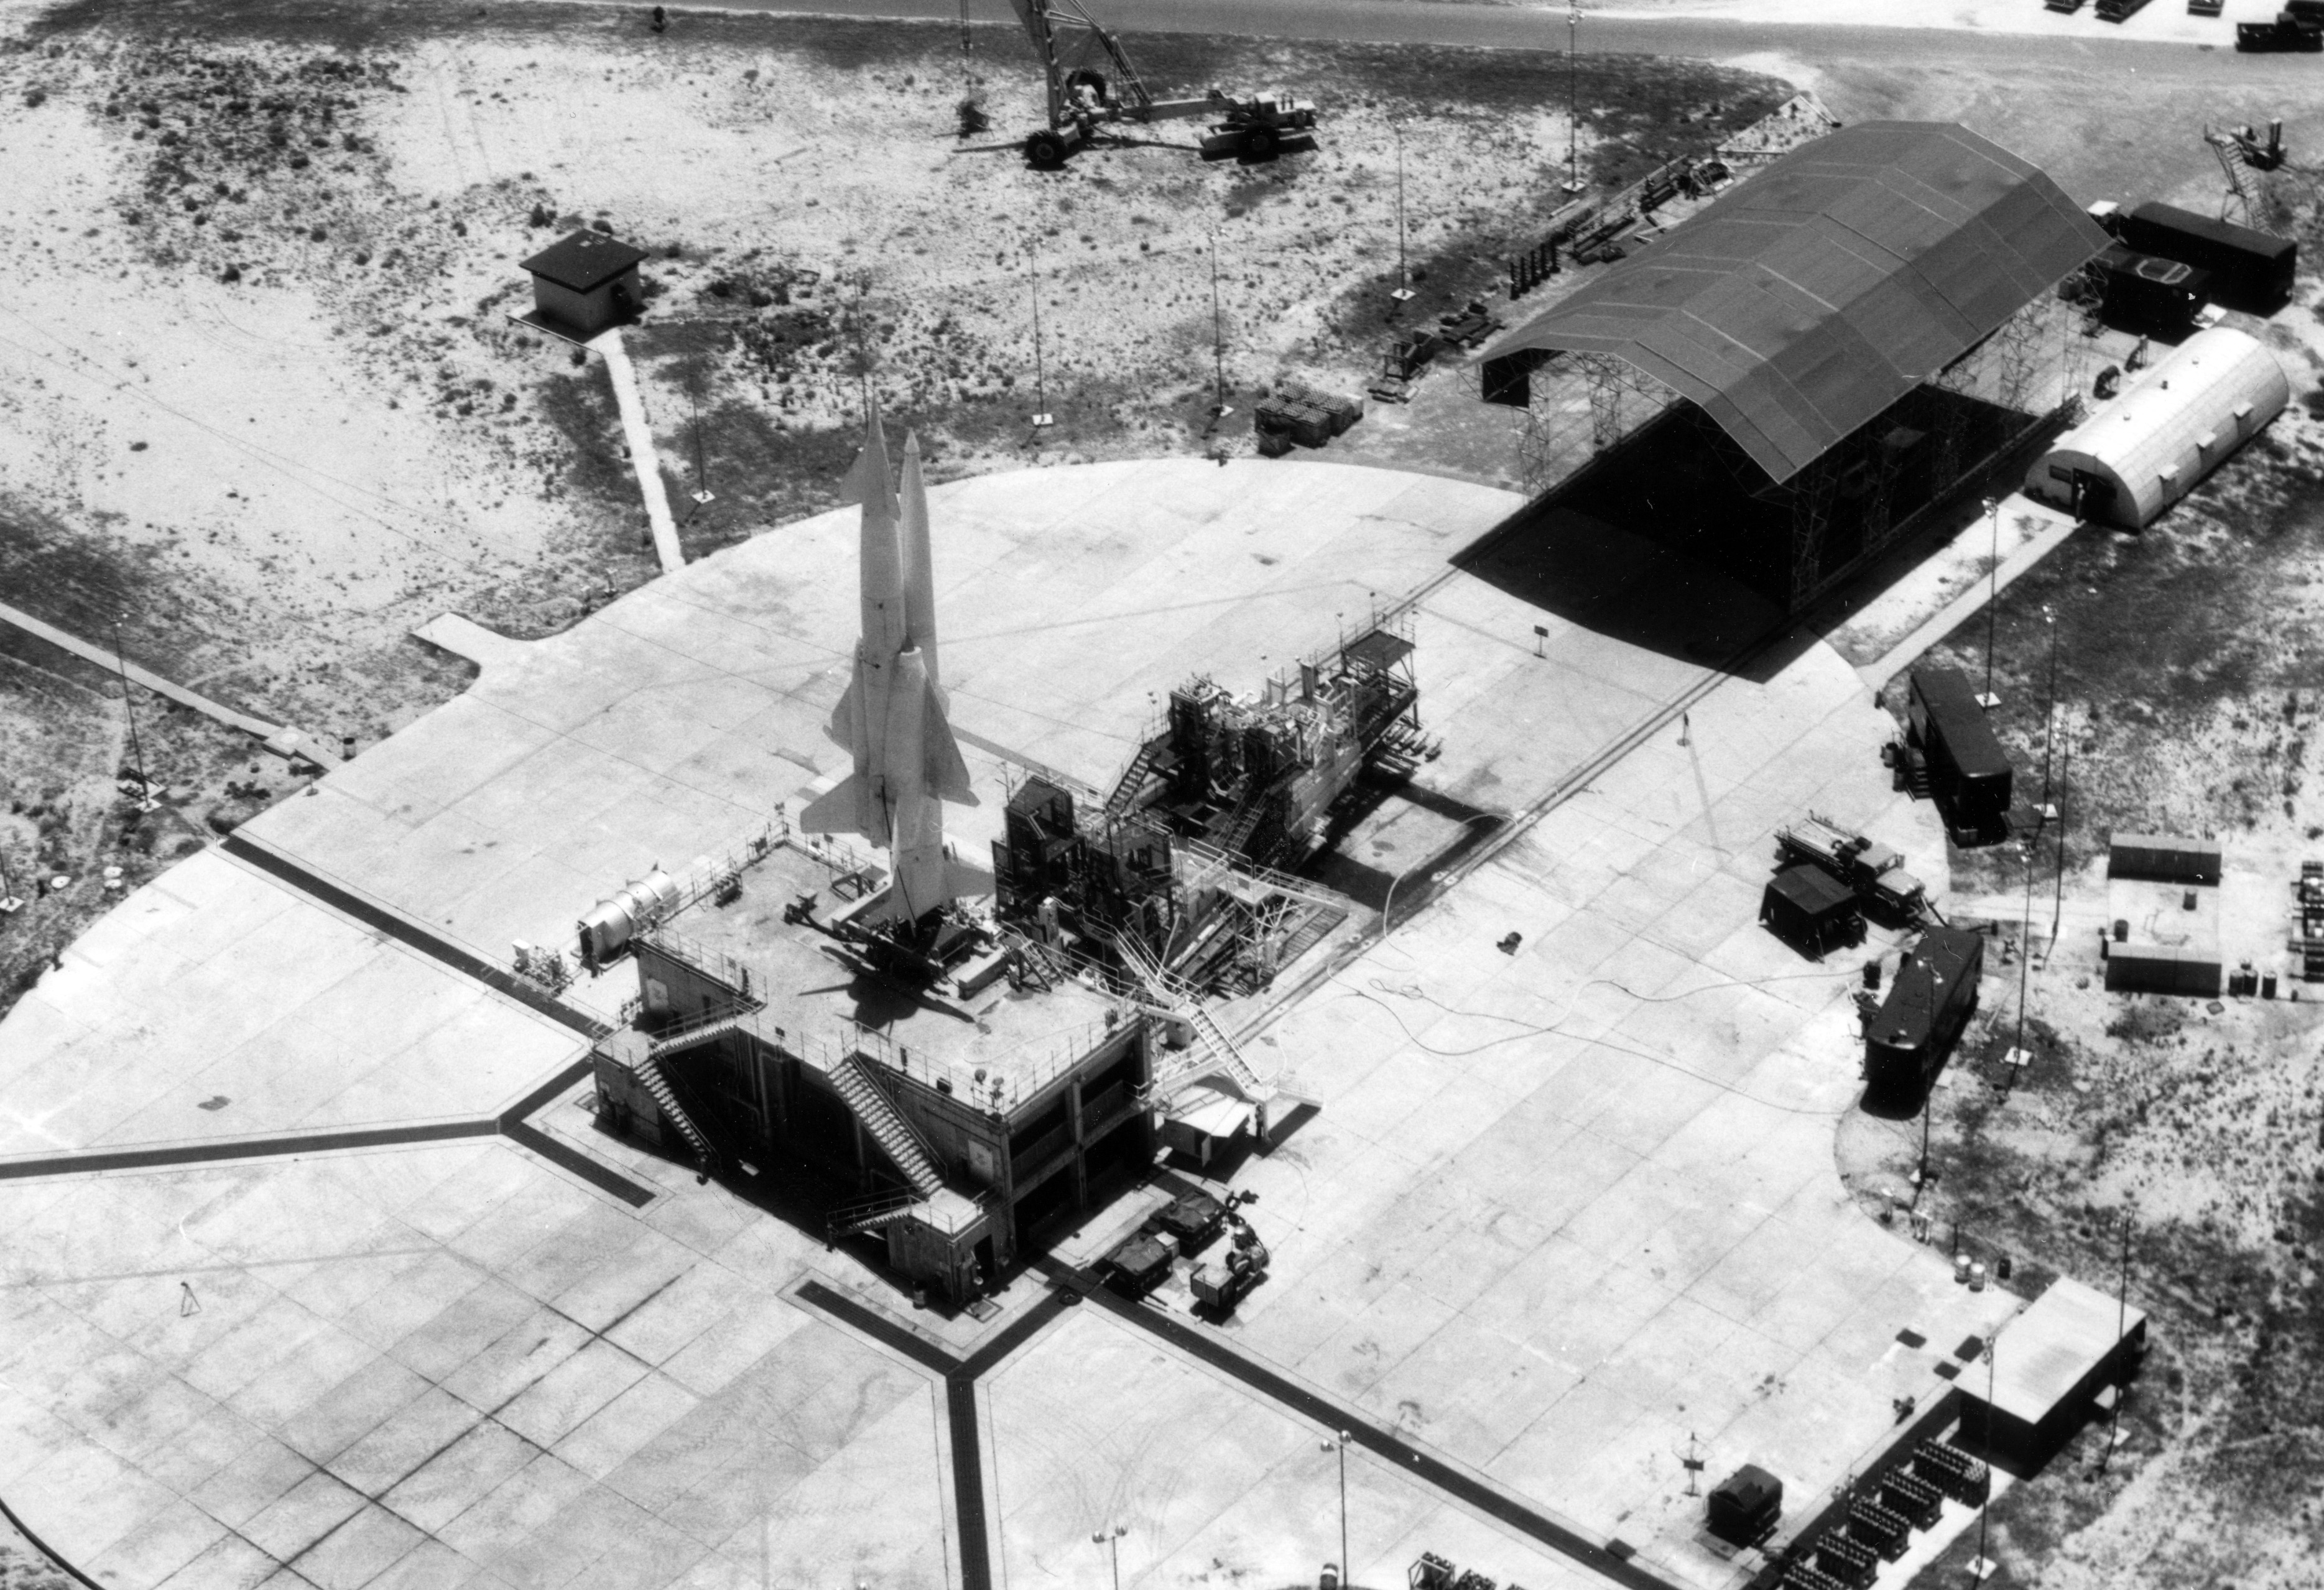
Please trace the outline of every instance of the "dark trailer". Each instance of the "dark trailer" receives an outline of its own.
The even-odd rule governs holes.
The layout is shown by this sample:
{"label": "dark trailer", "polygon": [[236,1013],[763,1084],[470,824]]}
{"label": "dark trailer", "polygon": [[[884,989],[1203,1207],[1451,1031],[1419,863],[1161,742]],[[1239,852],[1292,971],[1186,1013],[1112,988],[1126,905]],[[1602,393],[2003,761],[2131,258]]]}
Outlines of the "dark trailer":
{"label": "dark trailer", "polygon": [[2103,316],[2108,323],[2141,329],[2183,332],[2207,300],[2210,290],[2211,271],[2178,261],[2143,253],[2117,243],[2106,249],[2093,263],[2104,281]]}
{"label": "dark trailer", "polygon": [[1902,962],[1884,1003],[1869,1020],[1867,1032],[1867,1076],[1869,1091],[1890,1096],[1914,1094],[1932,1084],[1977,1005],[1984,942],[1978,933],[1940,924],[1928,929]]}
{"label": "dark trailer", "polygon": [[1956,669],[1932,666],[1913,670],[1908,698],[1907,741],[1925,758],[1932,793],[1950,827],[1983,832],[2005,823],[2012,797],[2012,768],[1967,677]]}
{"label": "dark trailer", "polygon": [[2122,243],[2141,253],[2181,262],[2211,271],[2210,294],[2214,300],[2233,308],[2270,312],[2288,299],[2293,289],[2297,248],[2294,241],[2150,200],[2138,206],[2121,219],[2119,232]]}

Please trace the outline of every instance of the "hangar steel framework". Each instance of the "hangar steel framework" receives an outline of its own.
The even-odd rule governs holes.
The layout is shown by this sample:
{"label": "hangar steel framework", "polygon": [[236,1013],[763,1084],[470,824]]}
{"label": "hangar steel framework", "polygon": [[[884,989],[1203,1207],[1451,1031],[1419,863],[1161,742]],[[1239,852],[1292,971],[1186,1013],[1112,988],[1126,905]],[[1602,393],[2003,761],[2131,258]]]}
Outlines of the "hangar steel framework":
{"label": "hangar steel framework", "polygon": [[[1789,522],[1786,595],[1794,609],[1813,600],[1891,542],[1914,514],[2075,399],[2082,346],[2083,270],[2108,240],[2039,170],[1960,126],[1934,123],[1871,123],[1841,130],[1787,154],[1671,232],[1508,334],[1486,353],[1485,391],[1526,410],[1518,437],[1519,471],[1529,496],[1563,491],[1575,450],[1575,384],[1585,393],[1590,453],[1582,473],[1650,429],[1694,440],[1718,458],[1738,491]],[[1533,375],[1563,366],[1565,403],[1533,403]],[[1657,424],[1682,409],[1697,419],[1675,434]]]}

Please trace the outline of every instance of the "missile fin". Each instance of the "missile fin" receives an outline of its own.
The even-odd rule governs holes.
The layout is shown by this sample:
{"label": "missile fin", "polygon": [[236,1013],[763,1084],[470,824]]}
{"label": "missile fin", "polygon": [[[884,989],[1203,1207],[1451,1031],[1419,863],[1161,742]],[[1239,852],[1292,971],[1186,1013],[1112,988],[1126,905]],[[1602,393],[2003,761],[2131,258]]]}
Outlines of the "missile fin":
{"label": "missile fin", "polygon": [[936,795],[953,804],[972,806],[979,804],[972,790],[969,774],[945,712],[943,694],[932,680],[927,682],[922,721],[926,757],[925,768],[926,787]]}

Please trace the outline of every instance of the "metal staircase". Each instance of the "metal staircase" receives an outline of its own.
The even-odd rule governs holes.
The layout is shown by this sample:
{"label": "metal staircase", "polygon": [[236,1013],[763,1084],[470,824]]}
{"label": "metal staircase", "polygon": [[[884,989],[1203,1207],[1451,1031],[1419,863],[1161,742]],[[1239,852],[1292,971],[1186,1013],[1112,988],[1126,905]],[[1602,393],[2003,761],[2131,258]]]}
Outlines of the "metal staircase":
{"label": "metal staircase", "polygon": [[826,1245],[827,1249],[843,1237],[886,1227],[910,1216],[926,1200],[911,1191],[890,1191],[832,1209],[826,1217]]}
{"label": "metal staircase", "polygon": [[726,1013],[656,1035],[648,1052],[650,1059],[657,1062],[700,1046],[745,1025],[756,1012],[756,1006]]}
{"label": "metal staircase", "polygon": [[1108,820],[1118,821],[1134,808],[1145,787],[1155,764],[1168,747],[1167,737],[1156,737],[1144,742],[1107,800],[1104,810]]}
{"label": "metal staircase", "polygon": [[1233,1042],[1193,992],[1168,973],[1144,942],[1131,933],[1121,933],[1112,941],[1118,955],[1148,994],[1151,1005],[1167,1016],[1186,1022],[1198,1042],[1158,1066],[1142,1097],[1148,1104],[1166,1099],[1185,1084],[1204,1076],[1222,1075],[1248,1101],[1262,1107],[1276,1095],[1274,1087],[1256,1075]]}
{"label": "metal staircase", "polygon": [[932,1197],[943,1189],[944,1180],[934,1156],[925,1142],[870,1074],[869,1067],[861,1055],[850,1054],[841,1059],[830,1071],[834,1083],[853,1114],[920,1200]]}
{"label": "metal staircase", "polygon": [[678,1100],[654,1052],[650,1051],[635,1061],[633,1071],[663,1116],[694,1150],[699,1167],[704,1175],[717,1175],[720,1167],[719,1155],[710,1141]]}

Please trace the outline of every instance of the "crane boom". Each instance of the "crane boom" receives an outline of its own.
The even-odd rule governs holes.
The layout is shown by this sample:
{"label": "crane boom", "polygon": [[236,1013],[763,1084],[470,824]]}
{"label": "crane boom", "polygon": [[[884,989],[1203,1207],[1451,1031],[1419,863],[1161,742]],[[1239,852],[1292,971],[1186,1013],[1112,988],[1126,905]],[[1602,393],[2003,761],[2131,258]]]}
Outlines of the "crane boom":
{"label": "crane boom", "polygon": [[1010,0],[1042,66],[1047,87],[1047,127],[1027,137],[1027,157],[1038,167],[1055,168],[1106,124],[1214,117],[1216,136],[1204,142],[1205,153],[1230,150],[1259,159],[1274,155],[1285,134],[1307,131],[1316,124],[1314,106],[1279,94],[1235,101],[1214,87],[1201,98],[1156,100],[1114,34],[1092,17],[1080,0]]}

